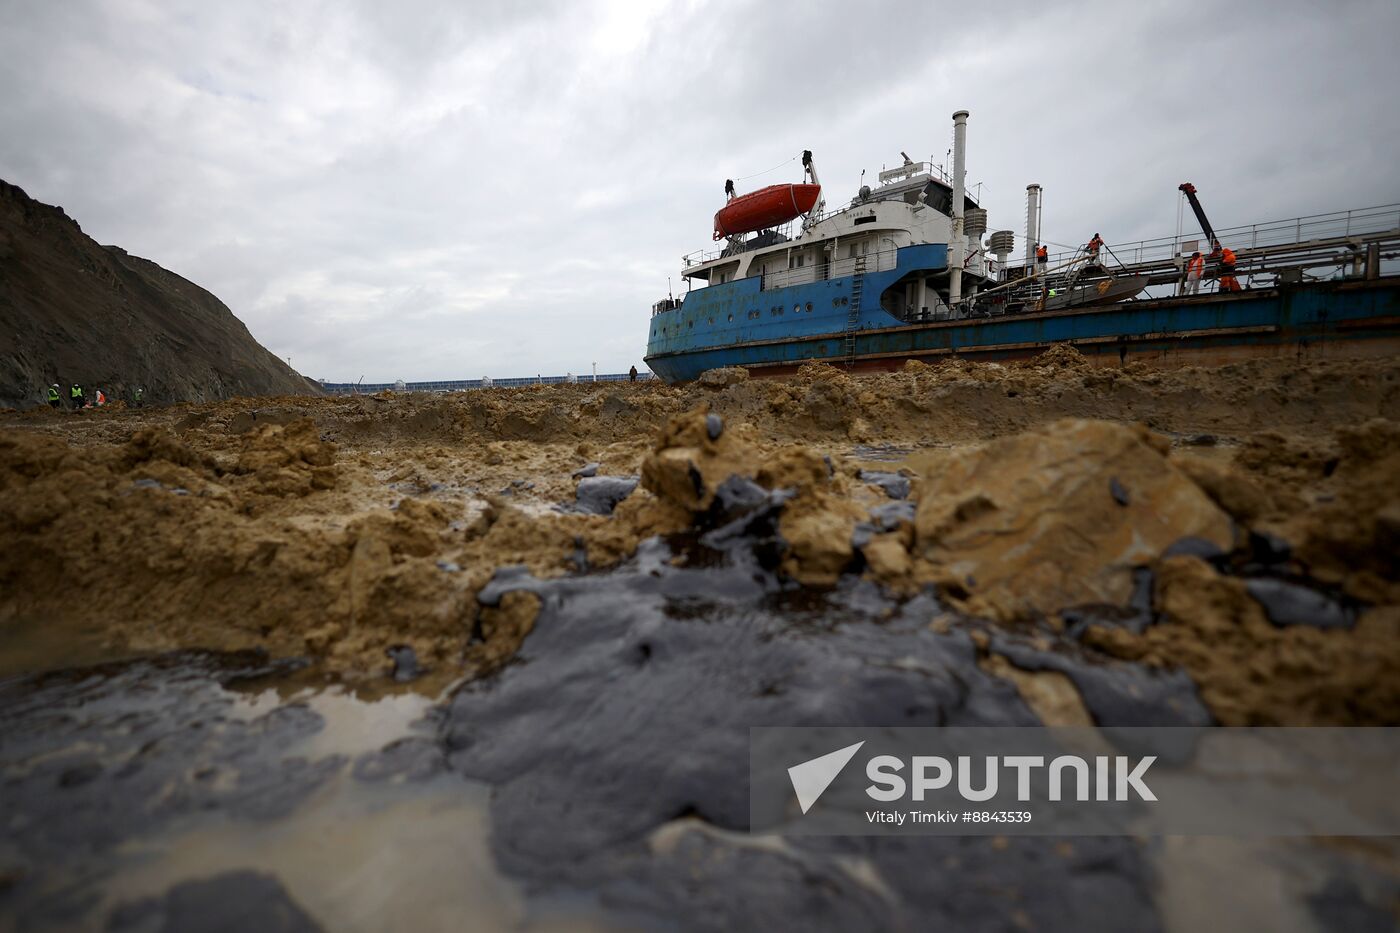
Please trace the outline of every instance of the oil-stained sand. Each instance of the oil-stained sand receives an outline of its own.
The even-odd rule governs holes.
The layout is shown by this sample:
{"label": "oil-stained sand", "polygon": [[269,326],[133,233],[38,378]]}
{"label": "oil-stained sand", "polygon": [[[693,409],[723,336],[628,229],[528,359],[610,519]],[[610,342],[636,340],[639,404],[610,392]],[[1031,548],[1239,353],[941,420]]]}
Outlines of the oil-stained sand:
{"label": "oil-stained sand", "polygon": [[[498,869],[525,888],[529,911],[503,893],[497,919],[539,922],[541,906],[647,926],[682,912],[691,928],[865,921],[867,925],[1081,928],[1107,910],[1144,929],[1176,925],[1232,892],[1215,874],[1186,870],[1211,855],[1196,841],[1160,848],[1128,840],[754,840],[742,834],[747,724],[1395,724],[1400,717],[1400,430],[1400,366],[1385,362],[1255,363],[1209,370],[1094,369],[1062,347],[1027,365],[960,363],[855,378],[823,365],[771,382],[721,370],[690,386],[588,384],[430,396],[241,400],[198,407],[4,416],[0,430],[0,626],[6,636],[7,710],[26,710],[50,687],[27,672],[196,648],[308,660],[299,677],[334,678],[365,699],[411,691],[446,701],[369,765],[309,753],[286,788],[333,796],[351,773],[382,773],[410,787],[465,779],[488,788],[489,821],[473,810]],[[1393,910],[1395,859],[1381,850],[1289,845],[1251,854],[1261,915],[1299,918],[1301,928]],[[3,766],[23,793],[108,806],[134,749],[69,776],[34,770],[42,742],[4,746]],[[235,860],[204,859],[221,885],[162,891],[150,880],[100,902],[138,918],[263,885]],[[274,872],[312,922],[328,923],[319,882]],[[28,897],[52,866],[23,852],[8,897]],[[204,798],[214,810],[249,819],[240,785],[215,782]],[[150,766],[189,774],[193,761],[225,751],[176,746]],[[82,806],[54,809],[59,828],[83,838]],[[182,812],[167,800],[148,805],[149,833]],[[255,743],[241,743],[242,769],[273,767]],[[56,730],[44,755],[84,738]],[[188,881],[122,867],[116,877]],[[278,821],[317,821],[296,802]]]}

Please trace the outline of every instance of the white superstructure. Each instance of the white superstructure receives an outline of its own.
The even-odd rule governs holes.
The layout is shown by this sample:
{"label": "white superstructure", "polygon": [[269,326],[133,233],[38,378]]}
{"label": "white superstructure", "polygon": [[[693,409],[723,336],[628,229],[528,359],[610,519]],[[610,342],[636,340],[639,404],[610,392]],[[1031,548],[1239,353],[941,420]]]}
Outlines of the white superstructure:
{"label": "white superstructure", "polygon": [[[956,262],[960,275],[951,275],[951,267],[905,283],[904,301],[893,298],[900,316],[917,319],[947,314],[951,287],[967,297],[975,296],[978,285],[991,275],[980,237],[986,231],[985,214],[970,197],[963,197],[963,210],[955,210],[954,191],[960,183],[926,162],[914,162],[906,156],[903,165],[879,173],[881,184],[873,189],[864,186],[848,206],[828,213],[818,213],[774,230],[763,230],[745,240],[732,237],[721,250],[695,253],[683,258],[682,276],[699,287],[719,285],[758,275],[764,291],[895,268],[897,249],[918,244],[947,244],[950,267]],[[962,131],[956,134],[955,166],[962,166]],[[975,216],[979,222],[962,227],[964,215]],[[962,236],[955,236],[955,228],[963,229]]]}

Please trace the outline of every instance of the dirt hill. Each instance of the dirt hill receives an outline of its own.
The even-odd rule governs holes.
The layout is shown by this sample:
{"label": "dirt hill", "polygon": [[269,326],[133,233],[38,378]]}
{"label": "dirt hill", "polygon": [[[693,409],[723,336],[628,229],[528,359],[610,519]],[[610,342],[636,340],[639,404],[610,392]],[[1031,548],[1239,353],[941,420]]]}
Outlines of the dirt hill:
{"label": "dirt hill", "polygon": [[62,209],[32,200],[23,190],[0,179],[0,367],[0,406],[26,407],[42,403],[47,385],[59,383],[66,399],[69,384],[83,384],[90,397],[98,386],[113,400],[125,398],[137,386],[144,387],[151,402],[209,401],[241,395],[314,394],[320,389],[261,346],[227,307],[209,292],[154,263],[92,240]]}

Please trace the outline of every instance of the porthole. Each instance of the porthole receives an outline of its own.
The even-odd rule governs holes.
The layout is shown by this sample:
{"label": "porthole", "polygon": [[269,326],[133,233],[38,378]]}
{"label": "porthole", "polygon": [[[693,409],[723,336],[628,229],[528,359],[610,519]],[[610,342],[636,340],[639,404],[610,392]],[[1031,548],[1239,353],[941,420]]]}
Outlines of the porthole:
{"label": "porthole", "polygon": [[800,313],[802,309],[800,304],[795,304],[793,308],[794,313]]}
{"label": "porthole", "polygon": [[805,310],[809,313],[813,311],[813,304],[809,301],[805,306]]}
{"label": "porthole", "polygon": [[728,322],[732,323],[734,318],[732,313],[728,313]]}

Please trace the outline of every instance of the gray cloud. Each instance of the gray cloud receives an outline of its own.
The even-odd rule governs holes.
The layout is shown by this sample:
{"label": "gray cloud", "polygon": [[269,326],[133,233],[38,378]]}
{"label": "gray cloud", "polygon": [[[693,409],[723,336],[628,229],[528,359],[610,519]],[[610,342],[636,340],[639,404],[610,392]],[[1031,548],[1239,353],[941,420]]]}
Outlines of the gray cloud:
{"label": "gray cloud", "polygon": [[[0,176],[69,211],[100,241],[119,244],[200,283],[225,300],[263,343],[310,375],[335,379],[440,378],[625,368],[642,357],[649,304],[662,295],[682,253],[706,246],[724,178],[753,174],[813,148],[833,203],[905,150],[942,161],[954,108],[970,108],[969,169],[997,226],[1021,230],[1025,183],[1045,184],[1048,237],[1074,244],[1098,229],[1112,242],[1174,232],[1179,181],[1195,181],[1219,226],[1400,200],[1400,112],[1388,100],[1400,77],[1392,47],[1400,12],[1394,3],[1235,3],[1227,11],[1148,2],[1072,15],[1024,3],[989,16],[967,6],[915,2],[860,5],[775,2],[637,4],[382,2],[179,4],[118,0],[41,4],[0,1]],[[799,176],[795,161],[749,185]]]}

